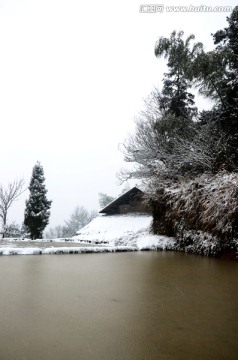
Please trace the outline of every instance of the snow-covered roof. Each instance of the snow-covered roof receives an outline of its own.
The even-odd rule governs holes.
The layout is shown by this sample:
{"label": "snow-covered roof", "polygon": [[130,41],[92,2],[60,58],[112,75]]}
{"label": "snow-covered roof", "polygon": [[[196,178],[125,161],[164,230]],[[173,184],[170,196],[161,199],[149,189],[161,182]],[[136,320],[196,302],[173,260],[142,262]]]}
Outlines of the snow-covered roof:
{"label": "snow-covered roof", "polygon": [[137,187],[133,187],[133,188],[127,191],[115,199],[111,202],[98,212],[101,213],[116,213],[118,208],[120,205],[126,203],[124,202],[129,202],[130,199],[139,195],[143,196],[143,192],[139,189]]}

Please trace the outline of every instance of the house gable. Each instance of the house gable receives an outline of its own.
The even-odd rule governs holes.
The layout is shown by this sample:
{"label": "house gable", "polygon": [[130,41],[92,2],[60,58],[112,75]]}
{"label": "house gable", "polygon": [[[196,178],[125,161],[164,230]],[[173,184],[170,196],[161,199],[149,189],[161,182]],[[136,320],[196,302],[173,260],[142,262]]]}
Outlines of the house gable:
{"label": "house gable", "polygon": [[114,200],[105,207],[98,212],[100,213],[104,213],[109,215],[118,214],[123,214],[135,212],[149,213],[151,212],[149,208],[144,204],[143,203],[143,197],[144,193],[139,189],[136,187],[134,187],[120,196],[116,199]]}

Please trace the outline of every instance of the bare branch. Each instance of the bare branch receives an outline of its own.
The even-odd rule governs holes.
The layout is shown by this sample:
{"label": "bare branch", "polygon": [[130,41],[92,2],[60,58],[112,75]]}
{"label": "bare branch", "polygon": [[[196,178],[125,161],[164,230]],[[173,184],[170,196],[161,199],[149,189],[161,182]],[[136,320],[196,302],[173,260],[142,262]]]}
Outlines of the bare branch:
{"label": "bare branch", "polygon": [[0,218],[2,219],[3,225],[4,226],[6,225],[7,215],[8,210],[12,204],[26,189],[22,189],[25,183],[23,178],[18,180],[14,180],[13,182],[8,184],[6,188],[4,188],[1,184],[0,187]]}

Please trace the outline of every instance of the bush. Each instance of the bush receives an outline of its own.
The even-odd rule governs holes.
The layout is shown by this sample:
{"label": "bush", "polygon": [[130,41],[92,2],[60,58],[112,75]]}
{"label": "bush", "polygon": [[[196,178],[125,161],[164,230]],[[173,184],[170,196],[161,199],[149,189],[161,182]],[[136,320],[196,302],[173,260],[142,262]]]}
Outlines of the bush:
{"label": "bush", "polygon": [[178,242],[178,248],[188,251],[192,251],[202,253],[206,255],[214,255],[226,247],[232,246],[238,240],[238,173],[231,173],[222,172],[215,175],[205,174],[195,179],[186,182],[184,179],[177,183],[157,190],[153,197],[154,219],[153,232],[170,236],[175,236]]}

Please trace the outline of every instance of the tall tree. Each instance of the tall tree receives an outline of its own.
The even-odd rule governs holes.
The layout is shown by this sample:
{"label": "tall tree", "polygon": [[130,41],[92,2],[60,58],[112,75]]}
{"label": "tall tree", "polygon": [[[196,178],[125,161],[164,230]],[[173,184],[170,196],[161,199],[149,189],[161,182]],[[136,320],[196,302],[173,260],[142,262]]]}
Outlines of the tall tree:
{"label": "tall tree", "polygon": [[[125,161],[136,164],[133,169],[123,171],[118,175],[121,181],[132,177],[137,178],[147,179],[147,183],[152,180],[170,179],[175,180],[181,176],[193,176],[206,171],[215,173],[222,168],[233,170],[238,164],[238,43],[237,38],[238,28],[238,7],[236,7],[228,19],[229,27],[214,34],[215,50],[205,53],[202,43],[191,43],[194,39],[193,34],[184,41],[182,31],[178,33],[174,31],[169,38],[160,37],[155,46],[155,56],[167,59],[168,72],[164,74],[163,87],[161,93],[154,91],[146,102],[146,107],[136,122],[136,132],[124,144]],[[189,89],[196,84],[202,94],[216,101],[215,107],[210,111],[201,113],[196,122],[192,120],[196,112],[193,97]]]}
{"label": "tall tree", "polygon": [[42,238],[43,231],[49,222],[50,213],[50,209],[52,201],[47,200],[46,193],[47,195],[47,191],[44,184],[45,180],[43,168],[39,161],[33,168],[32,175],[29,187],[30,194],[29,198],[26,202],[25,214],[24,223],[29,231],[32,240],[33,239]]}
{"label": "tall tree", "polygon": [[197,114],[197,109],[194,105],[194,95],[187,90],[192,87],[191,77],[189,71],[191,62],[197,52],[200,52],[201,44],[197,43],[191,46],[191,41],[195,38],[192,34],[184,41],[182,37],[184,35],[183,30],[177,33],[174,30],[169,38],[160,37],[155,45],[155,54],[158,58],[163,57],[168,60],[167,65],[169,71],[164,74],[163,87],[161,94],[160,105],[161,110],[166,114],[170,113],[177,117],[190,118]]}
{"label": "tall tree", "polygon": [[7,214],[10,207],[15,200],[21,195],[24,190],[23,189],[24,183],[24,179],[19,179],[21,180],[16,180],[11,183],[10,182],[6,188],[4,188],[1,184],[0,187],[0,217],[2,220],[3,233],[3,237],[4,237],[5,229],[7,221]]}
{"label": "tall tree", "polygon": [[238,5],[233,10],[232,14],[227,19],[229,26],[222,30],[217,31],[213,36],[213,41],[216,46],[215,49],[206,53],[203,49],[192,59],[192,74],[198,86],[201,93],[214,99],[218,104],[222,106],[223,110],[228,110],[232,113],[232,107],[237,106],[238,90],[238,43],[237,39],[238,27]]}
{"label": "tall tree", "polygon": [[222,89],[223,99],[221,115],[221,125],[224,131],[227,131],[230,138],[228,145],[227,156],[233,158],[234,165],[237,167],[238,163],[238,145],[237,147],[238,139],[238,6],[236,6],[229,17],[227,17],[228,27],[222,30],[217,31],[213,36],[214,44],[217,45],[216,51],[224,61],[225,70],[223,78],[219,83]]}
{"label": "tall tree", "polygon": [[224,165],[228,170],[232,170],[238,166],[238,149],[237,145],[238,141],[238,42],[237,38],[238,30],[238,6],[236,6],[229,17],[227,17],[228,27],[218,31],[213,35],[213,39],[216,46],[214,50],[206,52],[202,49],[191,62],[191,74],[198,88],[200,93],[213,99],[215,102],[218,115],[210,117],[213,121],[214,132],[218,133],[222,130],[227,135],[227,146],[223,155]]}

